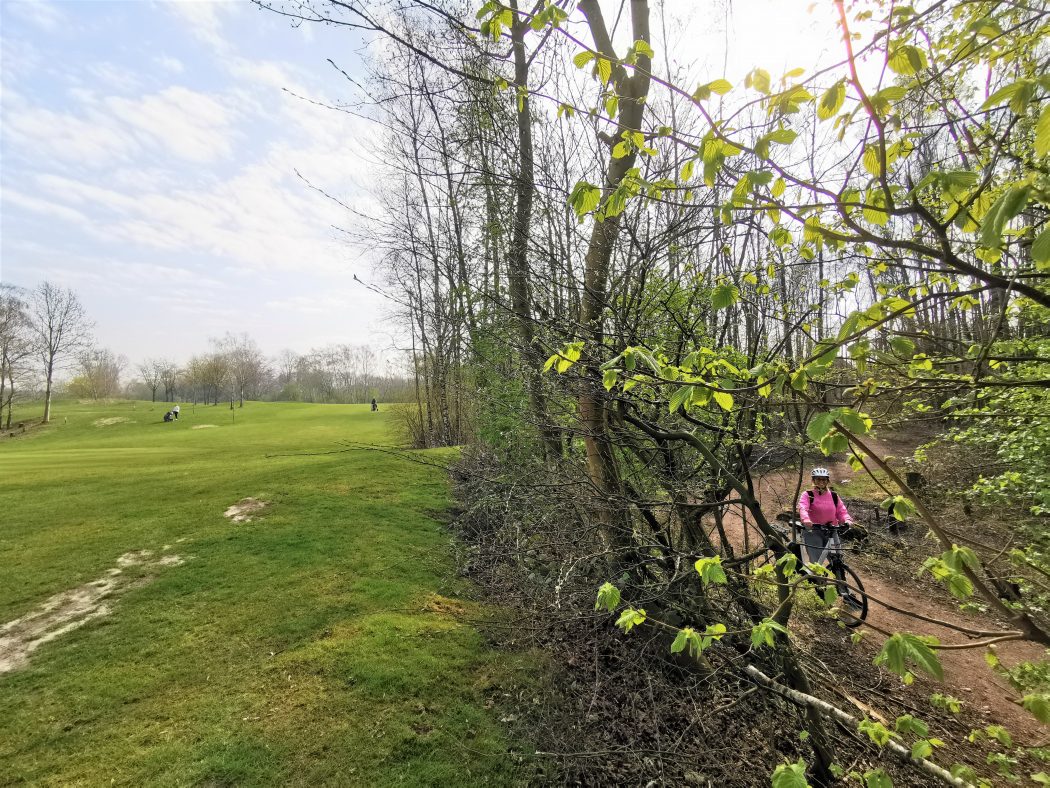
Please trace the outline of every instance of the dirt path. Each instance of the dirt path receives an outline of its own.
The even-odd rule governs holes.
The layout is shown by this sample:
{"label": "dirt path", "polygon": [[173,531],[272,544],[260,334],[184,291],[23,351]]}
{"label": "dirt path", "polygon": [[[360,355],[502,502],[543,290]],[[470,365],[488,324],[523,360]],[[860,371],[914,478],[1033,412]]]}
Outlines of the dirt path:
{"label": "dirt path", "polygon": [[[939,657],[944,670],[943,693],[960,698],[974,711],[991,721],[1005,725],[1019,743],[1030,745],[1046,744],[1050,730],[1017,704],[1017,695],[1007,683],[990,669],[984,660],[985,648],[939,650]],[[936,598],[919,583],[905,589],[881,576],[873,569],[866,567],[862,559],[853,562],[870,596],[896,607],[957,625],[985,631],[1007,631],[1000,623],[988,617],[965,616],[946,599]],[[962,633],[897,612],[873,601],[867,621],[882,630],[934,636],[947,645],[974,642]],[[756,494],[768,518],[793,509],[798,480],[798,471],[773,471],[756,479]],[[727,536],[736,549],[753,548],[763,537],[749,518],[746,525],[737,509],[726,514],[724,521]],[[1004,665],[1011,666],[1023,661],[1037,661],[1044,657],[1044,649],[1032,642],[1008,641],[997,645],[997,652]],[[845,462],[827,464],[833,479],[839,484],[853,477],[854,473]],[[901,446],[875,441],[874,450],[899,455]],[[864,646],[874,656],[883,639],[879,636],[868,640]],[[840,486],[839,490],[848,495],[848,489]]]}

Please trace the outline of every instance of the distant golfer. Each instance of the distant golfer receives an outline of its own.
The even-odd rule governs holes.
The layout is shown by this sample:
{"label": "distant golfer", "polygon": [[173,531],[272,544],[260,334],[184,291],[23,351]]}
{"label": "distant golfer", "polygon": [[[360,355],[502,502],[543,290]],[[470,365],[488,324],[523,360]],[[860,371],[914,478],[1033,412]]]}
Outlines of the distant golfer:
{"label": "distant golfer", "polygon": [[371,401],[371,410],[374,412],[378,411],[378,406],[377,401],[374,397]]}
{"label": "distant golfer", "polygon": [[172,410],[173,415],[175,420],[179,420],[180,407],[179,403],[175,405]]}

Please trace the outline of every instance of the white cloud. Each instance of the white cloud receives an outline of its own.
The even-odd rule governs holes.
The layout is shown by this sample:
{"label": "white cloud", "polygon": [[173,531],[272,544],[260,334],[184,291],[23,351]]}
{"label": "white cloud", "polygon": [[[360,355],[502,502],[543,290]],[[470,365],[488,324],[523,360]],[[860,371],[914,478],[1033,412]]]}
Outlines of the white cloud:
{"label": "white cloud", "polygon": [[214,161],[228,154],[231,149],[231,128],[235,113],[215,97],[180,87],[174,86],[155,94],[136,99],[109,97],[104,102],[109,111],[128,126],[146,134],[155,142],[185,160],[205,163]]}
{"label": "white cloud", "polygon": [[184,72],[185,68],[182,62],[176,58],[165,55],[154,57],[154,62],[163,69],[173,74],[180,74]]}
{"label": "white cloud", "polygon": [[55,4],[41,0],[7,0],[4,4],[4,10],[12,13],[19,18],[47,32],[54,32],[66,25],[67,19]]}
{"label": "white cloud", "polygon": [[[349,282],[353,270],[366,279],[367,268],[331,227],[350,224],[346,210],[321,196],[296,177],[297,167],[308,180],[352,205],[362,202],[356,184],[368,177],[364,143],[376,130],[348,115],[306,103],[282,89],[322,102],[346,86],[315,67],[320,57],[314,48],[302,62],[281,60],[285,39],[303,40],[283,28],[268,39],[276,59],[250,59],[239,45],[259,29],[231,22],[246,6],[221,2],[160,3],[161,26],[167,21],[168,44],[129,62],[124,41],[103,39],[77,60],[64,58],[62,47],[75,42],[76,36],[38,35],[18,52],[17,80],[5,59],[3,107],[5,250],[13,274],[28,279],[43,273],[78,287],[113,334],[113,342],[133,356],[177,336],[180,345],[198,351],[207,337],[234,328],[248,331],[273,347],[310,341],[361,341],[380,311],[375,296]],[[199,66],[211,69],[210,90],[177,85]],[[272,319],[283,312],[289,321]]]}
{"label": "white cloud", "polygon": [[5,92],[10,92],[9,86],[31,74],[43,64],[44,58],[38,49],[27,40],[20,38],[4,37],[0,44],[2,48],[2,71],[0,75],[6,88]]}
{"label": "white cloud", "polygon": [[329,314],[339,310],[345,310],[357,300],[361,299],[364,290],[362,287],[360,292],[347,290],[330,291],[317,295],[298,295],[266,301],[264,308],[273,312],[282,314],[293,313],[308,315],[316,315]]}
{"label": "white cloud", "polygon": [[68,94],[79,103],[80,112],[60,112],[29,104],[21,98],[4,99],[4,133],[15,146],[8,146],[8,152],[22,152],[29,156],[45,154],[50,158],[98,167],[127,161],[143,153],[153,153],[158,148],[188,162],[211,163],[231,154],[236,111],[224,104],[222,98],[175,86],[137,98],[113,96],[100,98],[91,90],[76,87]]}
{"label": "white cloud", "polygon": [[142,84],[136,73],[109,62],[98,62],[87,65],[86,74],[92,78],[91,83],[120,91],[128,92],[138,90]]}
{"label": "white cloud", "polygon": [[90,225],[90,219],[83,213],[67,206],[61,205],[55,202],[24,194],[12,188],[5,188],[1,196],[4,203],[10,205],[20,207],[38,214],[49,216],[72,224],[86,227]]}
{"label": "white cloud", "polygon": [[234,178],[202,188],[154,190],[151,183],[143,182],[134,190],[106,188],[68,176],[40,175],[35,181],[49,200],[92,213],[92,222],[87,229],[96,237],[169,252],[191,252],[214,256],[228,266],[237,264],[256,273],[268,270],[295,270],[304,265],[318,272],[346,271],[340,250],[329,236],[328,227],[343,218],[341,210],[302,187],[286,169],[265,161],[243,167]]}
{"label": "white cloud", "polygon": [[31,156],[100,166],[127,158],[137,147],[135,140],[124,130],[100,117],[85,118],[34,106],[17,106],[12,108],[4,107],[4,136],[16,144],[5,146],[8,154],[23,152]]}
{"label": "white cloud", "polygon": [[195,37],[211,46],[220,53],[228,51],[230,47],[222,31],[222,17],[238,11],[234,2],[215,0],[172,0],[166,6],[187,25]]}

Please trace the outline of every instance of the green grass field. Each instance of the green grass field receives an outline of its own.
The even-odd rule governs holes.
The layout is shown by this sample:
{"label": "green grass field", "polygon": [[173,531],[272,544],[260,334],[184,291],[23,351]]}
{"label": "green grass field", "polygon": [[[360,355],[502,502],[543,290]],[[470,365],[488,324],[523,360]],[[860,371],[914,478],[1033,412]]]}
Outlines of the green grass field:
{"label": "green grass field", "polygon": [[[514,742],[509,742],[488,699],[529,674],[523,660],[489,650],[474,624],[489,614],[467,600],[449,558],[449,538],[431,516],[449,502],[442,470],[376,451],[343,448],[341,442],[391,444],[388,414],[361,406],[249,403],[243,408],[185,406],[179,423],[161,423],[165,405],[127,402],[96,404],[56,404],[52,425],[0,443],[0,625],[31,613],[51,596],[106,577],[125,553],[149,550],[153,558],[120,573],[134,583],[105,602],[111,611],[39,647],[24,668],[0,674],[0,785],[465,785],[514,783]],[[271,504],[250,523],[234,523],[222,516],[225,508],[249,495]],[[157,559],[177,554],[185,563],[161,567]],[[38,417],[35,410],[16,413],[16,419]]]}

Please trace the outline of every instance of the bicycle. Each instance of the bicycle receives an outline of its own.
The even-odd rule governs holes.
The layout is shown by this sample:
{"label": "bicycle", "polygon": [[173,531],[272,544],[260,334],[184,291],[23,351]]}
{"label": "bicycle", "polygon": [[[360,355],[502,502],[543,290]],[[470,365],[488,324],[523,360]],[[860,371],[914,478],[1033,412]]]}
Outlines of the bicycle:
{"label": "bicycle", "polygon": [[[869,601],[860,578],[846,563],[843,556],[842,536],[843,528],[830,524],[814,525],[824,538],[825,544],[816,562],[808,562],[803,556],[808,547],[798,537],[803,526],[799,520],[794,519],[790,521],[791,532],[785,527],[778,524],[773,525],[790,553],[798,560],[798,572],[816,585],[827,585],[833,578],[835,590],[842,603],[842,620],[845,626],[852,628],[860,625],[868,615]],[[827,568],[832,577],[827,578],[809,568],[806,563],[814,563]]]}

